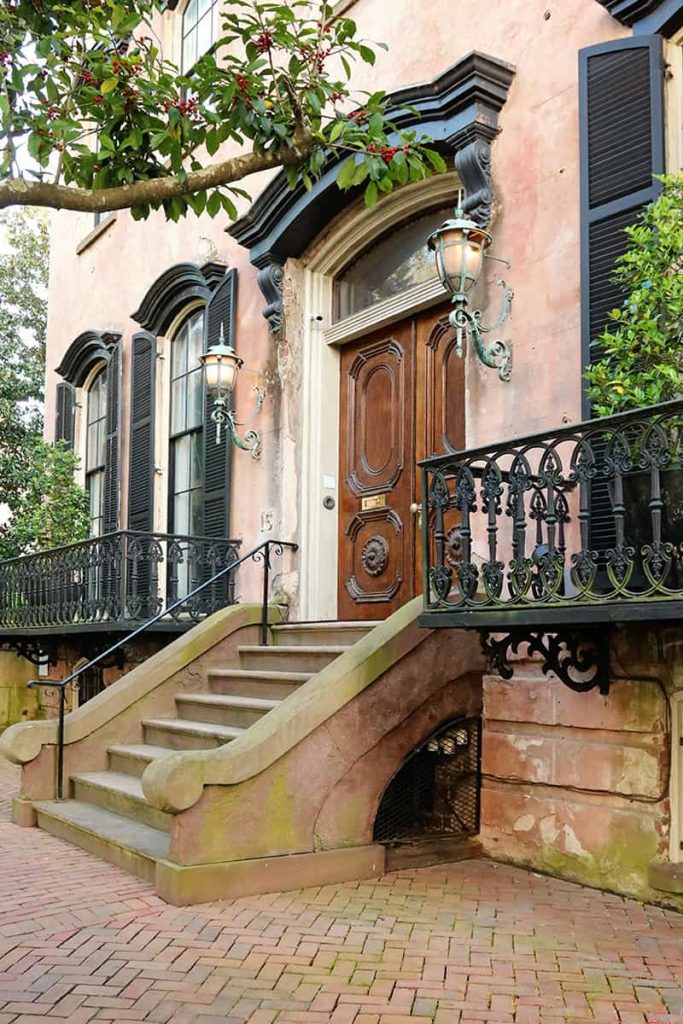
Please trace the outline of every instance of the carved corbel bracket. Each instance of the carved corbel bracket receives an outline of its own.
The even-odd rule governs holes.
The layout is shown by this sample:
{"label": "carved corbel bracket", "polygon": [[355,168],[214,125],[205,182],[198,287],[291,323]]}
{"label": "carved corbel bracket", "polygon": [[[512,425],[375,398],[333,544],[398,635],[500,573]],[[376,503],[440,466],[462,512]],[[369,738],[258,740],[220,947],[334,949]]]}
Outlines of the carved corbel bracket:
{"label": "carved corbel bracket", "polygon": [[270,258],[260,271],[257,278],[259,286],[268,304],[263,311],[263,315],[268,322],[272,333],[277,334],[283,327],[283,294],[284,266],[276,260]]}
{"label": "carved corbel bracket", "polygon": [[493,670],[506,680],[512,679],[515,665],[509,661],[509,653],[518,653],[521,645],[527,645],[529,655],[538,653],[541,657],[541,666],[544,673],[552,672],[567,686],[575,692],[587,692],[597,687],[602,695],[608,695],[610,682],[610,635],[606,628],[594,630],[564,630],[553,634],[519,627],[501,635],[485,630],[481,630],[482,649],[489,659]]}
{"label": "carved corbel bracket", "polygon": [[493,195],[491,176],[491,149],[489,141],[483,138],[477,138],[456,150],[454,158],[455,166],[465,191],[462,207],[464,214],[469,217],[482,228],[486,228],[491,218]]}

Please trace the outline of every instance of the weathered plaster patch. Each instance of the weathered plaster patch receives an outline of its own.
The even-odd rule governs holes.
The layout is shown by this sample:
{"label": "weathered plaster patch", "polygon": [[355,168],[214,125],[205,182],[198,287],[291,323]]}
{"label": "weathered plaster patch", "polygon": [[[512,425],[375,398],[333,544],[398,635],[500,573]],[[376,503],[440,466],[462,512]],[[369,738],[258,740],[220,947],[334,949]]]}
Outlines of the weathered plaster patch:
{"label": "weathered plaster patch", "polygon": [[534,826],[536,822],[534,816],[531,814],[524,814],[513,822],[513,830],[520,832],[526,832],[531,830]]}

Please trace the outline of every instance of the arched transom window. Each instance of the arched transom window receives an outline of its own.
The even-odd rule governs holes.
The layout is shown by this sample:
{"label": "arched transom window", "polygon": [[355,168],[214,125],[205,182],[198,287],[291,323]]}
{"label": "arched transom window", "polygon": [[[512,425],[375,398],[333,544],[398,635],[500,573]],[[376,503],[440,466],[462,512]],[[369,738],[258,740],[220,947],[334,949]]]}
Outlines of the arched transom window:
{"label": "arched transom window", "polygon": [[339,321],[368,308],[379,302],[396,296],[416,285],[428,281],[436,275],[433,256],[427,248],[427,237],[445,220],[453,215],[452,206],[447,206],[411,220],[373,244],[342,272],[336,280],[334,290],[334,321]]}
{"label": "arched transom window", "polygon": [[90,516],[90,532],[93,537],[101,536],[103,532],[104,506],[104,493],[106,445],[107,395],[107,367],[102,367],[97,373],[87,391],[86,414],[87,431],[86,436],[86,490],[89,496]]}
{"label": "arched transom window", "polygon": [[183,73],[189,72],[199,58],[210,49],[216,39],[217,8],[219,0],[189,0],[184,12],[182,20],[182,56],[181,65]]}
{"label": "arched transom window", "polygon": [[170,451],[171,488],[170,503],[171,533],[199,537],[203,532],[202,511],[204,394],[202,370],[199,358],[204,349],[205,327],[205,310],[200,309],[187,317],[174,337],[171,347],[171,400]]}

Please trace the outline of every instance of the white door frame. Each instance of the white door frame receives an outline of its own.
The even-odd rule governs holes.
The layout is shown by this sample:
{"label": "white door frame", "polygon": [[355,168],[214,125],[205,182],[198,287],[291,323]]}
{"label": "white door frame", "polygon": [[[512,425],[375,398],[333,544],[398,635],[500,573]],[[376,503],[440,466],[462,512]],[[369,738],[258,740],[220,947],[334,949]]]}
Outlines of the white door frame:
{"label": "white door frame", "polygon": [[[374,210],[358,205],[304,257],[302,393],[302,454],[300,487],[299,620],[336,620],[338,612],[338,574],[340,383],[340,347],[371,330],[386,326],[410,314],[442,302],[447,293],[437,278],[333,325],[333,279],[372,242],[412,217],[423,215],[443,204],[455,202],[460,180],[452,172],[404,187],[384,198]],[[324,507],[325,498],[335,501],[332,510]]]}

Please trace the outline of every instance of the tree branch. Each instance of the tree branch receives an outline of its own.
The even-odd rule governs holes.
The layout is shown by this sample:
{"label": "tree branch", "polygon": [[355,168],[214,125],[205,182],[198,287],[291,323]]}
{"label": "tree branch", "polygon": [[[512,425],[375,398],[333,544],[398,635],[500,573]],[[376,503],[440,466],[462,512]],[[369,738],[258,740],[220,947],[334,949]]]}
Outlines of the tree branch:
{"label": "tree branch", "polygon": [[0,182],[0,209],[12,206],[36,206],[80,212],[105,212],[128,208],[140,204],[162,202],[178,196],[183,196],[226,185],[261,171],[298,163],[319,144],[310,134],[297,138],[295,145],[270,153],[248,152],[197,171],[190,172],[183,178],[172,175],[99,190],[84,189],[47,182],[32,182],[20,177],[13,177]]}

